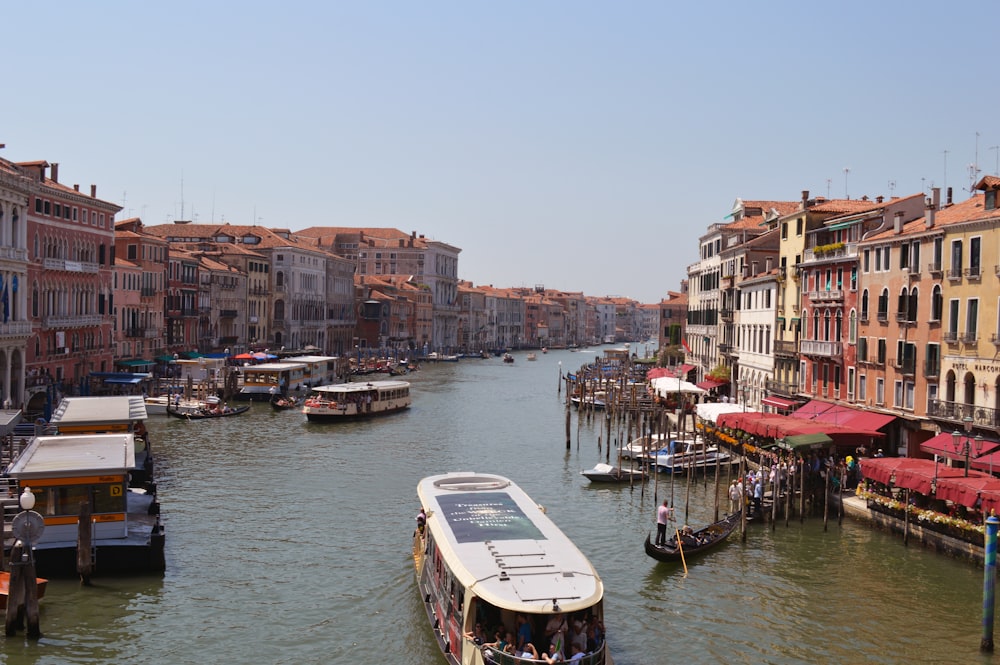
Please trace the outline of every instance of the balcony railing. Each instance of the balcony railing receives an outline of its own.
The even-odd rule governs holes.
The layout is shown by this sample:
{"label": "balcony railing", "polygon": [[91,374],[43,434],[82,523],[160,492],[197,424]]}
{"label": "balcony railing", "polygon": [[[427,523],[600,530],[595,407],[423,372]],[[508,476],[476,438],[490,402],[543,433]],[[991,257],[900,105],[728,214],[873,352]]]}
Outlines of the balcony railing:
{"label": "balcony railing", "polygon": [[964,417],[972,417],[974,426],[996,429],[1000,428],[1000,412],[993,408],[975,406],[975,405],[939,400],[930,400],[928,407],[928,416],[953,422],[960,426],[955,429],[961,429]]}
{"label": "balcony railing", "polygon": [[947,273],[947,278],[952,281],[960,281],[962,278],[962,270],[959,268],[951,268]]}
{"label": "balcony railing", "polygon": [[233,309],[222,309],[219,313],[220,318],[237,318],[238,314],[237,310]]}
{"label": "balcony railing", "polygon": [[907,312],[896,312],[896,322],[904,324],[911,324],[916,323],[910,316]]}
{"label": "balcony railing", "polygon": [[71,261],[54,258],[45,258],[43,261],[43,267],[48,270],[82,273],[97,273],[99,270],[99,265],[93,262]]}
{"label": "balcony railing", "polygon": [[800,340],[800,350],[803,355],[819,356],[826,357],[833,357],[841,355],[841,343],[834,341],[806,340]]}
{"label": "balcony railing", "polygon": [[733,310],[728,308],[720,309],[720,315],[723,321],[732,321],[733,317]]}
{"label": "balcony railing", "polygon": [[961,334],[961,342],[964,344],[975,344],[978,338],[976,331],[966,332]]}
{"label": "balcony railing", "polygon": [[774,352],[776,355],[793,356],[797,354],[796,342],[791,340],[774,340]]}
{"label": "balcony railing", "polygon": [[813,302],[831,302],[843,300],[844,295],[842,290],[837,289],[835,290],[822,290],[808,293],[810,298]]}
{"label": "balcony railing", "polygon": [[958,331],[947,331],[942,334],[943,341],[950,344],[956,344],[958,341]]}
{"label": "balcony railing", "polygon": [[104,322],[105,317],[101,315],[86,315],[82,316],[57,316],[43,317],[42,322],[42,326],[47,329],[58,328],[88,327],[99,326]]}
{"label": "balcony railing", "polygon": [[996,333],[992,333],[990,338],[990,342],[995,345],[1000,345],[1000,336]]}
{"label": "balcony railing", "polygon": [[907,375],[915,375],[915,358],[906,358],[902,359],[896,358],[893,362],[893,366],[900,374]]}
{"label": "balcony railing", "polygon": [[877,320],[880,322],[884,323],[888,322],[888,312],[878,312],[876,316]]}
{"label": "balcony railing", "polygon": [[933,262],[928,264],[928,272],[933,276],[940,277],[943,272],[943,265],[939,262]]}
{"label": "balcony railing", "polygon": [[152,287],[142,287],[140,291],[140,297],[152,297],[158,294],[157,293],[156,289]]}
{"label": "balcony railing", "polygon": [[964,273],[966,277],[970,280],[977,280],[981,279],[982,273],[980,266],[971,266],[965,269]]}
{"label": "balcony railing", "polygon": [[765,385],[768,392],[774,394],[790,397],[796,396],[799,392],[799,388],[797,383],[788,383],[775,380],[766,380]]}

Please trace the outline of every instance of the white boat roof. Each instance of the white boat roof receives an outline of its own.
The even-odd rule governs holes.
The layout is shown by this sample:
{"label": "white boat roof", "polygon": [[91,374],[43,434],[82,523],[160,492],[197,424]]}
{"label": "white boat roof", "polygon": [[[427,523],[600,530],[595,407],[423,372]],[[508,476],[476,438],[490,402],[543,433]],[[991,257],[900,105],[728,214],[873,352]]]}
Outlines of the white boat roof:
{"label": "white boat roof", "polygon": [[[523,490],[507,478],[496,475],[458,472],[424,478],[417,486],[421,504],[427,511],[427,526],[448,566],[464,586],[486,601],[499,607],[526,613],[569,612],[591,607],[603,598],[603,583],[588,559]],[[559,609],[553,609],[553,601],[558,603]]]}
{"label": "white boat roof", "polygon": [[50,422],[57,425],[77,425],[129,423],[148,419],[144,398],[140,395],[122,395],[118,396],[65,397],[61,400],[51,416]]}
{"label": "white boat roof", "polygon": [[392,380],[380,380],[382,381],[355,382],[317,386],[311,389],[315,392],[345,394],[359,392],[367,392],[374,389],[383,390],[397,389],[402,388],[409,387],[410,383],[406,381]]}
{"label": "white boat roof", "polygon": [[113,473],[124,473],[135,466],[134,438],[132,434],[87,434],[83,435],[60,435],[35,437],[10,467],[8,475],[20,480],[42,477],[72,477]]}
{"label": "white boat roof", "polygon": [[263,372],[272,371],[280,371],[290,369],[305,368],[305,364],[298,362],[275,362],[273,363],[265,363],[254,365],[250,365],[243,367],[243,372],[250,372],[259,371]]}
{"label": "white boat roof", "polygon": [[334,356],[304,355],[301,356],[288,357],[283,360],[286,362],[310,363],[312,364],[333,361],[339,359]]}

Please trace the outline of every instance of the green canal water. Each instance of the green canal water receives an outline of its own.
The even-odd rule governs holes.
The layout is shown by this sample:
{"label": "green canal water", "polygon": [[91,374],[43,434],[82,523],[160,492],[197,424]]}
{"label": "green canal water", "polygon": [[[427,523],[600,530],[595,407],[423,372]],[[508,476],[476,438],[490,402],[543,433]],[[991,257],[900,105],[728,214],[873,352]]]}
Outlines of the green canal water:
{"label": "green canal water", "polygon": [[[87,589],[72,581],[52,581],[41,606],[42,639],[6,638],[0,657],[2,663],[352,663],[442,663],[414,586],[410,544],[417,504],[415,488],[420,477],[447,471],[480,471],[507,475],[526,490],[592,561],[606,584],[608,641],[617,664],[706,663],[975,663],[995,660],[980,654],[982,569],[940,556],[851,520],[779,523],[776,529],[752,527],[744,544],[738,537],[684,568],[656,562],[643,553],[643,542],[669,486],[606,487],[590,485],[578,472],[605,459],[606,445],[596,424],[571,422],[572,442],[567,451],[564,396],[557,393],[560,371],[574,371],[594,358],[594,352],[553,351],[530,363],[522,353],[511,366],[496,358],[427,365],[411,376],[414,407],[407,412],[371,422],[317,425],[295,412],[274,413],[266,403],[237,418],[188,422],[155,416],[148,425],[156,446],[160,494],[167,539],[167,570],[164,576],[98,580]],[[699,482],[688,494],[682,480],[673,489],[681,512],[693,526],[712,520],[714,487]]]}

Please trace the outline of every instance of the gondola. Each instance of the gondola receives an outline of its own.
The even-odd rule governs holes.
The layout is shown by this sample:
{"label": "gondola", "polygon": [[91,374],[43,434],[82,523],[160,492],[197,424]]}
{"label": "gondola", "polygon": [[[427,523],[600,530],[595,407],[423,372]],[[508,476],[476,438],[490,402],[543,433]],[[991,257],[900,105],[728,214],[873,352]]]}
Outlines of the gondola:
{"label": "gondola", "polygon": [[172,407],[168,407],[167,414],[180,419],[195,420],[217,418],[227,417],[241,415],[250,409],[250,405],[246,405],[237,408],[219,412],[182,413],[175,411]]}
{"label": "gondola", "polygon": [[[735,512],[716,522],[693,532],[692,537],[682,540],[683,557],[687,558],[704,552],[714,548],[724,542],[740,522],[741,513]],[[658,546],[652,543],[648,533],[645,543],[645,551],[647,555],[659,561],[669,562],[682,561],[681,549],[676,545],[677,533],[670,537],[665,546]]]}
{"label": "gondola", "polygon": [[301,401],[293,397],[289,397],[278,395],[271,396],[270,403],[271,407],[276,411],[292,410],[301,406]]}

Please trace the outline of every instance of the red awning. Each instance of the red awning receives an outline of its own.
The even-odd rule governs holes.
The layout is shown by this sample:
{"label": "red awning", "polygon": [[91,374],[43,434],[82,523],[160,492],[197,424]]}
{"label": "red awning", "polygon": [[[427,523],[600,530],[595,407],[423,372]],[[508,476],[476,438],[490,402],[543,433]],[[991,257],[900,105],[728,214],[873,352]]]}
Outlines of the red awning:
{"label": "red awning", "polygon": [[896,419],[896,416],[873,412],[851,409],[852,413],[844,424],[850,427],[871,430],[878,430],[886,425]]}
{"label": "red awning", "polygon": [[687,364],[682,364],[680,367],[679,373],[682,377],[688,373],[697,368],[693,365]]}
{"label": "red awning", "polygon": [[[943,432],[920,444],[921,451],[938,455],[949,459],[965,462],[964,450],[955,451],[953,435],[951,432]],[[993,441],[984,441],[981,449],[977,451],[975,440],[970,445],[970,459],[977,459],[984,455],[989,454],[1000,448],[1000,443]]]}
{"label": "red awning", "polygon": [[769,396],[761,399],[761,404],[774,407],[779,409],[786,410],[793,408],[797,405],[796,401],[784,398],[773,396]]}
{"label": "red awning", "polygon": [[836,405],[818,400],[811,400],[803,406],[796,410],[791,416],[800,419],[814,419],[818,416]]}
{"label": "red awning", "polygon": [[990,473],[996,472],[1000,472],[1000,449],[995,451],[981,456],[970,462],[970,468],[977,469]]}
{"label": "red awning", "polygon": [[696,384],[697,387],[706,390],[710,390],[729,383],[728,381],[722,381],[709,378]]}
{"label": "red awning", "polygon": [[979,473],[972,471],[969,477],[963,477],[939,479],[936,485],[936,498],[944,499],[969,508],[975,507],[976,500],[981,494],[992,493],[1000,494],[1000,480],[992,476]]}
{"label": "red awning", "polygon": [[877,482],[887,485],[891,483],[897,470],[909,466],[925,467],[930,460],[906,457],[884,457],[880,458],[861,458],[859,462],[861,466],[861,471],[863,476]]}
{"label": "red awning", "polygon": [[929,460],[924,460],[927,464],[919,466],[908,466],[904,468],[897,469],[895,475],[895,486],[916,491],[922,494],[929,495],[931,491],[932,481],[940,482],[944,478],[964,476],[965,470],[961,468],[952,467]]}

